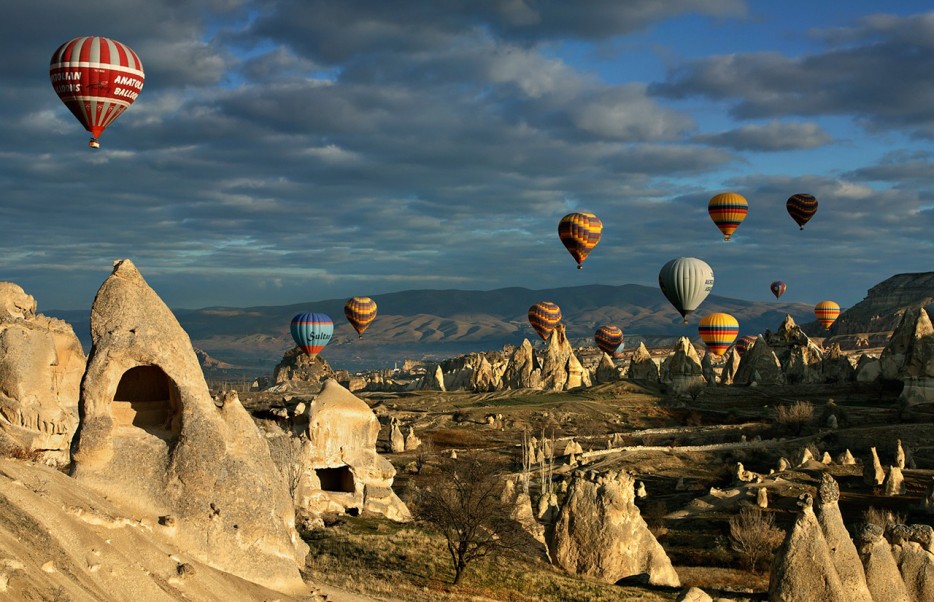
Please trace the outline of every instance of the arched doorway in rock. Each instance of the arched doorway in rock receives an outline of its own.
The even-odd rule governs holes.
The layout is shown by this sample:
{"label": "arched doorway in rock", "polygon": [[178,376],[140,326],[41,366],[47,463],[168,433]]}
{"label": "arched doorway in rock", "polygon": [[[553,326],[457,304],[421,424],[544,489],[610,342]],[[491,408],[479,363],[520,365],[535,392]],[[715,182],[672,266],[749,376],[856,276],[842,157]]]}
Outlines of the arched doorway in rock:
{"label": "arched doorway in rock", "polygon": [[161,437],[172,437],[179,434],[181,427],[181,410],[180,395],[177,385],[160,367],[153,365],[142,365],[129,369],[122,375],[113,399],[113,415],[116,426],[134,426]]}
{"label": "arched doorway in rock", "polygon": [[315,469],[315,473],[319,480],[322,490],[332,492],[355,493],[354,477],[348,465],[331,468],[321,468]]}

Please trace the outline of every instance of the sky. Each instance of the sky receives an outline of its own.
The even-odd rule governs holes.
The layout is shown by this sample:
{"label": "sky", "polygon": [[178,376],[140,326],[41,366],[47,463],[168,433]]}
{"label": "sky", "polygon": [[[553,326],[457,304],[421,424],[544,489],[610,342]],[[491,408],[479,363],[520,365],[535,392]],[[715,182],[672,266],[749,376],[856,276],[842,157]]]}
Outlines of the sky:
{"label": "sky", "polygon": [[[40,310],[88,308],[116,259],[130,258],[170,307],[281,305],[413,289],[547,288],[597,283],[657,285],[657,272],[669,259],[684,256],[703,258],[715,271],[714,294],[755,301],[769,300],[772,280],[788,283],[783,301],[814,303],[829,298],[848,308],[864,297],[868,288],[897,273],[932,271],[934,215],[934,14],[928,2],[679,0],[580,1],[532,0],[343,1],[305,0],[35,0],[7,5],[0,27],[0,225],[0,281],[14,281],[36,297]],[[138,99],[103,135],[98,152],[86,147],[89,135],[54,94],[48,75],[49,59],[59,44],[86,34],[121,40],[139,54],[147,77]],[[579,271],[556,235],[560,217],[575,211],[593,211],[604,223],[603,237]],[[749,200],[749,216],[727,244],[706,212],[711,195],[737,191]],[[802,232],[785,211],[785,201],[794,193],[810,193],[819,199],[819,211]]]}

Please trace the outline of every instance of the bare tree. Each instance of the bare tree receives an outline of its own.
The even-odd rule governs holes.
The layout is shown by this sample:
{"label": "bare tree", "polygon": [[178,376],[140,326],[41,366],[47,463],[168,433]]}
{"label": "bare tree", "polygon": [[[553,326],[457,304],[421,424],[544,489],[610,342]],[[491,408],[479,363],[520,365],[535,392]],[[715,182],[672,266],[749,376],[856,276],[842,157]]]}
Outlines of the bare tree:
{"label": "bare tree", "polygon": [[273,462],[279,470],[288,487],[289,493],[294,504],[296,500],[296,494],[305,470],[303,462],[303,438],[285,435],[280,437],[273,438],[268,440],[270,452]]}
{"label": "bare tree", "polygon": [[475,458],[461,457],[444,460],[430,486],[420,490],[416,510],[416,518],[437,528],[444,536],[454,571],[454,586],[459,583],[468,565],[473,561],[511,549],[520,541],[522,529],[510,516],[510,508],[501,498],[504,482],[504,476],[488,462],[482,462]]}
{"label": "bare tree", "polygon": [[774,525],[774,516],[756,507],[743,507],[738,514],[734,515],[730,520],[730,537],[733,550],[740,554],[748,568],[757,573],[782,542],[785,533]]}

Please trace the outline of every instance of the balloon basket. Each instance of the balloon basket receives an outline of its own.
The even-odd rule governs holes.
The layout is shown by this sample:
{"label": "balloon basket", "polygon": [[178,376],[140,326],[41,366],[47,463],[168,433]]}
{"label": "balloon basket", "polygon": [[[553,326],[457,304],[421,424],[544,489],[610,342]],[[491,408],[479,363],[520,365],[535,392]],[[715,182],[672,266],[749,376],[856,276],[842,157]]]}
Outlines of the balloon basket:
{"label": "balloon basket", "polygon": [[89,142],[88,143],[88,147],[94,149],[98,149],[100,148],[100,144],[96,138],[91,138]]}

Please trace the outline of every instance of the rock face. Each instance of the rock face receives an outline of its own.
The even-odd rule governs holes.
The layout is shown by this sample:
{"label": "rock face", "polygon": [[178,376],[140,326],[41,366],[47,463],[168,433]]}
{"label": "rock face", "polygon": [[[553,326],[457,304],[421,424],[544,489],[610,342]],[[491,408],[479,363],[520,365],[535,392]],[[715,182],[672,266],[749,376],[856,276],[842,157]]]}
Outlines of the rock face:
{"label": "rock face", "polygon": [[812,507],[812,497],[808,494],[803,494],[799,500],[800,511],[794,524],[776,554],[772,566],[769,587],[769,602],[850,602],[851,599],[839,576],[829,547]]}
{"label": "rock face", "polygon": [[583,386],[591,386],[590,376],[575,355],[566,335],[566,330],[564,324],[558,324],[552,332],[547,341],[547,345],[542,357],[541,366],[541,387],[546,390],[560,391]]}
{"label": "rock face", "polygon": [[822,353],[820,348],[814,344],[794,321],[790,315],[786,315],[778,330],[774,334],[767,330],[763,337],[777,358],[786,382],[791,384],[810,383],[817,383],[823,381],[822,368]]}
{"label": "rock face", "polygon": [[71,441],[78,424],[78,402],[81,382],[86,360],[80,343],[71,326],[60,320],[35,313],[36,300],[16,284],[0,281],[0,448],[17,448],[38,454],[47,464],[63,466],[69,462]]}
{"label": "rock face", "polygon": [[838,343],[833,343],[824,355],[821,365],[821,370],[824,382],[838,384],[842,384],[852,382],[856,380],[856,370],[848,358],[842,351]]}
{"label": "rock face", "polygon": [[305,353],[301,348],[297,346],[283,353],[283,358],[274,370],[274,380],[276,384],[292,382],[319,383],[330,378],[334,378],[335,374],[332,368],[320,355],[312,357]]}
{"label": "rock face", "polygon": [[867,585],[874,601],[899,602],[912,602],[900,573],[889,543],[884,537],[883,529],[874,524],[865,524],[857,535],[857,546],[864,569]]}
{"label": "rock face", "polygon": [[882,379],[901,381],[904,385],[899,401],[904,404],[909,405],[934,402],[934,330],[928,313],[923,306],[907,310],[880,358]]}
{"label": "rock face", "polygon": [[685,393],[695,386],[702,386],[706,385],[700,358],[696,350],[687,337],[681,337],[673,348],[673,353],[665,359],[660,368],[660,381],[670,387],[671,391],[676,394]]}
{"label": "rock face", "polygon": [[818,491],[818,498],[815,510],[815,514],[829,549],[833,565],[851,602],[873,602],[867,586],[863,569],[856,547],[845,527],[838,503],[839,499],[839,485],[826,471],[822,476],[822,481]]}
{"label": "rock face", "polygon": [[380,428],[379,421],[367,404],[332,379],[325,382],[321,392],[308,406],[304,419],[298,426],[304,428],[303,475],[296,491],[296,504],[315,514],[331,511],[344,512],[352,508],[375,512],[394,520],[405,521],[411,517],[408,509],[391,488],[396,471],[390,462],[376,452],[376,443]]}
{"label": "rock face", "polygon": [[295,531],[293,506],[286,485],[272,461],[267,444],[235,394],[216,401],[211,398],[189,338],[171,312],[128,259],[115,262],[113,273],[102,285],[91,309],[91,347],[80,395],[81,420],[73,446],[72,476],[81,483],[127,505],[155,522],[158,517],[170,517],[175,524],[175,541],[198,559],[233,574],[282,592],[297,593],[307,591],[298,570],[308,550]]}
{"label": "rock face", "polygon": [[868,461],[864,464],[863,475],[863,479],[865,484],[875,487],[882,485],[885,478],[885,473],[880,461],[875,447],[870,447],[871,456]]}
{"label": "rock face", "polygon": [[725,355],[725,363],[720,374],[720,384],[725,385],[733,384],[734,378],[741,361],[741,356],[736,350],[735,345],[729,349]]}
{"label": "rock face", "polygon": [[551,544],[552,557],[559,566],[572,573],[584,575],[613,584],[623,578],[647,574],[649,583],[677,587],[680,581],[666,553],[649,530],[634,503],[634,485],[632,477],[623,472],[611,472],[601,476],[591,472],[586,474],[578,471],[574,475],[559,514]]}
{"label": "rock face", "polygon": [[619,370],[608,354],[604,353],[594,373],[594,378],[595,384],[599,384],[612,382],[616,382],[620,380],[620,375]]}
{"label": "rock face", "polygon": [[640,342],[638,349],[634,353],[629,364],[628,375],[628,379],[639,382],[658,383],[660,374],[658,364],[654,361],[644,343]]}
{"label": "rock face", "polygon": [[528,339],[524,339],[521,345],[515,349],[510,357],[502,378],[503,387],[507,389],[539,388],[541,381],[541,366],[534,354],[532,346]]}
{"label": "rock face", "polygon": [[733,385],[749,385],[754,382],[760,385],[777,385],[784,384],[784,376],[778,359],[766,340],[761,335],[753,346],[748,348],[742,357],[738,368],[733,380]]}
{"label": "rock face", "polygon": [[934,600],[934,554],[932,550],[934,535],[930,526],[926,525],[912,525],[905,528],[907,537],[897,542],[893,541],[892,551],[900,572],[908,594],[913,601],[923,601]]}
{"label": "rock face", "polygon": [[926,306],[934,301],[934,272],[898,274],[872,287],[864,299],[847,310],[832,324],[831,333],[837,338],[843,338],[847,335],[868,335],[871,344],[876,345],[876,341],[885,341],[898,324],[900,317],[908,307]]}

